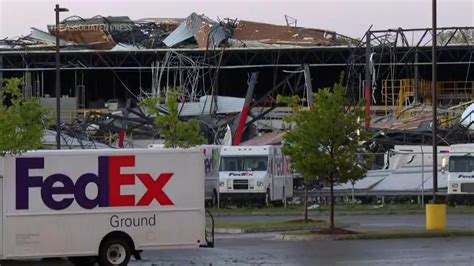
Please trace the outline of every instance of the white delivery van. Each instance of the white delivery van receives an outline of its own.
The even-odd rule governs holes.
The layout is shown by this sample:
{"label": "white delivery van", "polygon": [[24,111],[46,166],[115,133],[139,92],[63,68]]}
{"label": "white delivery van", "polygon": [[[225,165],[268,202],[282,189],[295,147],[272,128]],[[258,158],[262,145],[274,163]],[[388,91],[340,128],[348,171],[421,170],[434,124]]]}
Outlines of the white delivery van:
{"label": "white delivery van", "polygon": [[4,174],[0,182],[0,199],[3,203],[0,236],[0,256],[4,259],[55,257],[73,257],[75,262],[97,258],[101,265],[126,265],[132,255],[140,260],[140,250],[167,248],[188,248],[213,245],[212,241],[206,241],[206,215],[204,205],[204,172],[202,151],[198,149],[177,150],[167,149],[119,149],[117,150],[82,150],[38,151],[28,152],[18,156],[8,156],[4,158]]}
{"label": "white delivery van", "polygon": [[291,172],[288,158],[282,154],[281,146],[276,146],[269,145],[265,146],[223,146],[221,150],[221,159],[219,177],[219,192],[221,201],[235,201],[248,200],[264,202],[268,205],[271,203],[280,204],[293,196],[293,177]]}

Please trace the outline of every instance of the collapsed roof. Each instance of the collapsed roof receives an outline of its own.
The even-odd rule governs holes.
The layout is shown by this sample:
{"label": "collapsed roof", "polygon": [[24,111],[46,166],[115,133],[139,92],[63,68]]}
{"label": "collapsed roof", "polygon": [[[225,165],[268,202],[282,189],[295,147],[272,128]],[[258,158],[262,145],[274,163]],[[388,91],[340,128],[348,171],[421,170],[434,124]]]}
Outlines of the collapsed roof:
{"label": "collapsed roof", "polygon": [[[336,44],[336,33],[332,31],[299,27],[287,25],[277,25],[250,21],[226,19],[219,21],[215,21],[203,15],[192,13],[186,18],[146,18],[133,21],[128,16],[111,16],[107,17],[99,16],[85,19],[78,16],[72,16],[65,19],[61,22],[58,30],[60,39],[60,44],[63,48],[78,49],[111,50],[125,47],[139,49],[148,49],[172,47],[180,47],[210,49],[221,47],[255,47],[278,46],[328,46]],[[55,25],[48,25],[48,32],[32,27],[29,35],[15,39],[6,39],[0,40],[0,49],[54,49],[56,30]]]}

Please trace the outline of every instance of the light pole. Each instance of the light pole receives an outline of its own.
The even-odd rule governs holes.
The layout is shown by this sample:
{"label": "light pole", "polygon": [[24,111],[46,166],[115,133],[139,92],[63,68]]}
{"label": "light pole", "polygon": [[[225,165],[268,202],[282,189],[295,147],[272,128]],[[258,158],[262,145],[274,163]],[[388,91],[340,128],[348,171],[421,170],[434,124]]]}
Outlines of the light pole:
{"label": "light pole", "polygon": [[438,188],[438,176],[437,153],[437,130],[438,132],[437,119],[437,59],[436,55],[437,41],[437,11],[436,0],[432,0],[432,114],[432,124],[433,158],[433,204],[437,203],[436,202],[436,196]]}
{"label": "light pole", "polygon": [[56,46],[56,84],[55,88],[56,100],[56,141],[57,149],[59,150],[61,145],[60,142],[60,132],[61,134],[60,125],[60,100],[61,96],[60,83],[60,57],[59,34],[59,16],[60,12],[66,12],[70,11],[66,8],[60,8],[58,4],[56,4],[54,11],[55,11],[56,19],[55,24]]}

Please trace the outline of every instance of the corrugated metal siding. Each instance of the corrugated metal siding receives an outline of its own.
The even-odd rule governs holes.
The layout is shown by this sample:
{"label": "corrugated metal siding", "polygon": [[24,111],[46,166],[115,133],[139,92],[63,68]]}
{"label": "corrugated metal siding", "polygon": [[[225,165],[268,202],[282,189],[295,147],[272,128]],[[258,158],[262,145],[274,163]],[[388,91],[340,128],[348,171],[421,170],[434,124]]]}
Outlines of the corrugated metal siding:
{"label": "corrugated metal siding", "polygon": [[186,21],[180,24],[178,28],[173,31],[168,37],[163,40],[166,46],[171,47],[176,45],[192,37],[194,37],[198,44],[200,48],[205,48],[207,47],[212,48],[216,47],[227,37],[224,29],[218,24],[216,22],[202,16],[192,13],[186,20]]}
{"label": "corrugated metal siding", "polygon": [[184,22],[179,25],[177,29],[173,31],[170,35],[166,37],[163,41],[164,44],[169,47],[172,47],[194,36],[193,35],[193,34],[189,29],[186,24],[186,22]]}

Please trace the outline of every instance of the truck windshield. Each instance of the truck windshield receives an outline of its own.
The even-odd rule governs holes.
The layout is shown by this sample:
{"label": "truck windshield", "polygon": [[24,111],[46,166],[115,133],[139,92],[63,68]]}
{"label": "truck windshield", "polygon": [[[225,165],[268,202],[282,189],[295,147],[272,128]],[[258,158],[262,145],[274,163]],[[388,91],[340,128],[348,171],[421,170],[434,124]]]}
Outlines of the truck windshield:
{"label": "truck windshield", "polygon": [[474,171],[474,157],[470,156],[451,156],[449,159],[449,171],[452,172],[470,172]]}
{"label": "truck windshield", "polygon": [[260,157],[223,157],[221,164],[221,171],[267,171],[267,163],[268,157]]}

